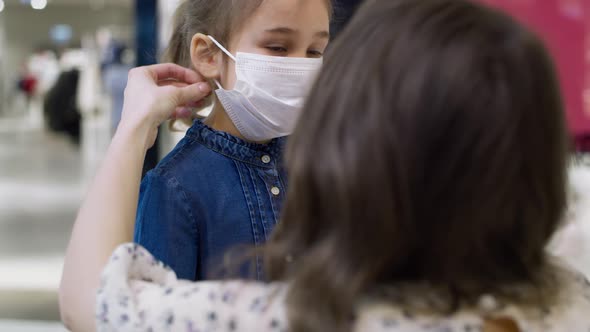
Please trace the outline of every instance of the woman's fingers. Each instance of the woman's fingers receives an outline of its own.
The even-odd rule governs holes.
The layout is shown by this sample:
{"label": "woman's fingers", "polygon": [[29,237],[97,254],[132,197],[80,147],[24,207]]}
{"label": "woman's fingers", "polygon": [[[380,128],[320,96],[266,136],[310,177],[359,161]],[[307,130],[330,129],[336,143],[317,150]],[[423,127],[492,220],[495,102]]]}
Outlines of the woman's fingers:
{"label": "woman's fingers", "polygon": [[151,142],[151,132],[162,123],[171,118],[186,118],[192,115],[191,105],[196,104],[208,96],[212,92],[209,84],[202,81],[199,75],[192,71],[176,65],[164,64],[132,69],[129,75],[129,79],[125,93],[125,103],[120,127],[144,128],[149,137],[148,141]]}
{"label": "woman's fingers", "polygon": [[172,80],[163,80],[165,81],[161,81],[157,82],[157,85],[161,87],[166,86],[172,86],[176,87],[181,88],[188,86],[189,84],[183,82]]}
{"label": "woman's fingers", "polygon": [[189,84],[193,84],[205,81],[203,77],[194,71],[175,64],[159,64],[144,67],[143,68],[148,71],[153,78],[155,82],[165,81],[169,80],[173,80]]}
{"label": "woman's fingers", "polygon": [[176,106],[186,105],[199,102],[206,97],[211,93],[211,87],[206,83],[197,83],[184,87],[180,88],[174,87],[174,98],[176,102]]}
{"label": "woman's fingers", "polygon": [[191,117],[202,108],[204,104],[204,100],[202,100],[195,102],[191,102],[182,107],[177,107],[174,112],[171,118],[174,119],[178,119],[189,118]]}
{"label": "woman's fingers", "polygon": [[203,107],[204,103],[204,101],[202,100],[199,101],[191,102],[186,105],[188,107],[196,108],[200,108]]}
{"label": "woman's fingers", "polygon": [[191,108],[187,107],[180,107],[176,108],[172,116],[172,119],[179,119],[190,118],[192,115],[193,111]]}

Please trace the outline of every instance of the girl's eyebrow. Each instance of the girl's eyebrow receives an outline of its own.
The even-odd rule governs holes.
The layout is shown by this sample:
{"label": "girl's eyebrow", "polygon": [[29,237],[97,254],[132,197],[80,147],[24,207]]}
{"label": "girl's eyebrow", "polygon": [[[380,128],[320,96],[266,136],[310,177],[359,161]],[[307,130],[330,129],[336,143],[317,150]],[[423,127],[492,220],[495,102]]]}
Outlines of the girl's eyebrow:
{"label": "girl's eyebrow", "polygon": [[[287,27],[278,27],[274,28],[265,30],[265,32],[269,33],[278,34],[291,35],[299,33],[297,30]],[[330,33],[327,31],[319,31],[314,34],[315,37],[326,39],[330,39]]]}
{"label": "girl's eyebrow", "polygon": [[265,32],[277,34],[297,34],[298,32],[297,30],[287,27],[278,27],[274,28],[265,30]]}

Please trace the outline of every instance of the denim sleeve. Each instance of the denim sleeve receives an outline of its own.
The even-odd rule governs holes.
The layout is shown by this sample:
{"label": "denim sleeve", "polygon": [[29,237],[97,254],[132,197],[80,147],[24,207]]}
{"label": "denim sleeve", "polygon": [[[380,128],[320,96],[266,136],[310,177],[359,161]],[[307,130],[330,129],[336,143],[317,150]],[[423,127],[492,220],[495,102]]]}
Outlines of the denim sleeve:
{"label": "denim sleeve", "polygon": [[154,256],[172,268],[181,279],[195,280],[197,275],[198,257],[198,241],[197,222],[190,208],[190,204],[187,194],[177,180],[151,171],[144,179],[141,185],[139,202],[135,228],[134,241],[148,249]]}

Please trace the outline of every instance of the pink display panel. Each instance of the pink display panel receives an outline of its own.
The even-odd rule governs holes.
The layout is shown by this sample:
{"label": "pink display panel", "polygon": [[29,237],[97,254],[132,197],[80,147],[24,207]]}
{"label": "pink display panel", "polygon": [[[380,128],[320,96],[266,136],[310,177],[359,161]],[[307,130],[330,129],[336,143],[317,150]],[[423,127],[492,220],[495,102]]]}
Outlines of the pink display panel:
{"label": "pink display panel", "polygon": [[557,65],[567,112],[568,123],[571,133],[578,139],[578,148],[588,151],[588,146],[582,141],[590,139],[590,0],[479,0],[508,12],[535,31],[544,39]]}

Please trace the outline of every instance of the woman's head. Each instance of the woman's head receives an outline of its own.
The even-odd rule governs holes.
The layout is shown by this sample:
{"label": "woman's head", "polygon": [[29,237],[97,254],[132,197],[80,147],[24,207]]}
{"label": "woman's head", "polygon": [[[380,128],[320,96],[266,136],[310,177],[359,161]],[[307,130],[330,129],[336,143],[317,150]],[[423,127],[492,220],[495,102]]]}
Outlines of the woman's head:
{"label": "woman's head", "polygon": [[[323,315],[336,319],[322,331],[337,331],[349,317],[350,304],[358,293],[380,282],[424,281],[464,292],[488,291],[502,284],[530,281],[543,263],[544,247],[557,226],[565,205],[566,134],[559,91],[550,60],[542,44],[535,36],[503,14],[463,0],[368,0],[343,33],[330,47],[322,73],[317,81],[295,133],[291,139],[288,160],[290,187],[282,222],[267,249],[266,263],[271,279],[294,279],[294,286],[289,300],[294,331],[311,330]],[[284,256],[293,256],[293,263],[289,263]]]}
{"label": "woman's head", "polygon": [[329,24],[331,13],[330,0],[185,0],[177,10],[175,31],[165,57],[167,61],[194,68],[207,78],[220,80],[225,88],[232,89],[235,81],[234,65],[206,35],[211,35],[232,53],[241,52],[290,57],[321,57],[329,41]]}

